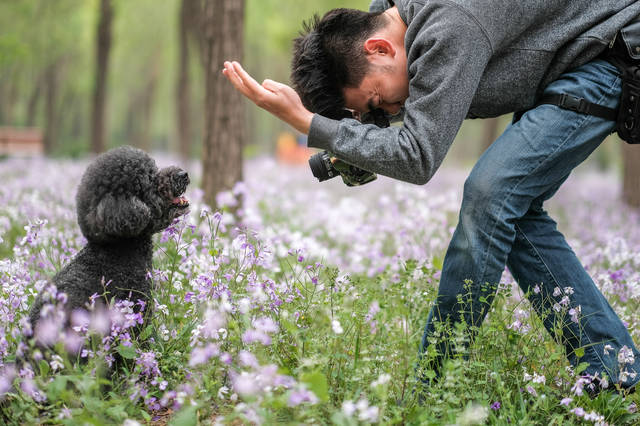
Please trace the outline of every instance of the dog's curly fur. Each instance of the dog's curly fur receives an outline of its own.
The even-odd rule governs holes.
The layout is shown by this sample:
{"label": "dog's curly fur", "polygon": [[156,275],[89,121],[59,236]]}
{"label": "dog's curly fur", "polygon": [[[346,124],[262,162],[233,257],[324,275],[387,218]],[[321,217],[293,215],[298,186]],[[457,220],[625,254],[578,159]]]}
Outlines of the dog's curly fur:
{"label": "dog's curly fur", "polygon": [[[149,301],[151,288],[148,273],[152,267],[152,235],[167,228],[175,218],[187,212],[189,204],[182,195],[190,181],[186,172],[174,166],[158,170],[154,160],[143,151],[129,146],[123,146],[98,156],[87,168],[82,178],[76,195],[77,219],[82,233],[87,240],[87,244],[52,280],[58,291],[67,294],[65,310],[68,314],[77,309],[85,309],[92,295],[98,294],[105,303],[115,300]],[[35,327],[39,321],[42,307],[46,303],[42,296],[38,296],[30,312],[31,325]]]}

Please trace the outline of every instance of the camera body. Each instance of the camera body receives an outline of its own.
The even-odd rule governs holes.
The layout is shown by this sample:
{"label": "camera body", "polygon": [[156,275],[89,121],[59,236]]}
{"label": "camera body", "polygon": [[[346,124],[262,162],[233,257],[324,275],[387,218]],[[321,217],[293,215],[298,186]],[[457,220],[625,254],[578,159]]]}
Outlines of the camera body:
{"label": "camera body", "polygon": [[[378,179],[376,174],[359,168],[339,159],[327,151],[322,151],[310,157],[309,164],[313,175],[321,182],[331,179],[338,176],[342,177],[344,183],[348,186],[360,186]],[[382,128],[389,127],[389,122],[386,113],[380,109],[375,109],[363,117],[363,123],[371,122]],[[339,114],[340,118],[353,118],[351,111],[345,110]]]}
{"label": "camera body", "polygon": [[322,151],[312,156],[309,160],[309,164],[312,172],[319,182],[322,182],[338,176],[342,177],[344,183],[348,186],[359,186],[370,182],[376,179],[377,175],[349,164],[333,156],[327,151]]}

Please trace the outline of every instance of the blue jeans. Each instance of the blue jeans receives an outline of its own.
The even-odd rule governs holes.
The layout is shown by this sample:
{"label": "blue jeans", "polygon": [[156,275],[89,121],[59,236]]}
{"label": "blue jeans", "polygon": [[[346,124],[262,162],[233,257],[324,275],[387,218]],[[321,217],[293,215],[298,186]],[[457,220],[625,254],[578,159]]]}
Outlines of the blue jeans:
{"label": "blue jeans", "polygon": [[[422,342],[421,354],[425,353],[432,338],[437,335],[436,323],[452,324],[463,320],[467,326],[479,327],[489,308],[506,265],[552,335],[565,346],[568,359],[572,365],[587,361],[586,374],[606,373],[612,383],[619,382],[618,350],[625,346],[633,350],[635,363],[626,365],[627,372],[638,372],[637,376],[620,383],[624,387],[632,387],[640,378],[640,355],[628,331],[596,286],[543,207],[543,202],[553,195],[575,167],[585,160],[615,128],[614,122],[548,105],[541,105],[525,113],[520,120],[510,125],[481,157],[465,183],[459,222],[445,257],[437,299],[429,315]],[[621,91],[621,83],[617,69],[605,60],[595,60],[563,75],[545,89],[545,93],[567,93],[610,108],[617,108]],[[436,369],[452,348],[446,340],[434,345],[438,350],[434,365]]]}

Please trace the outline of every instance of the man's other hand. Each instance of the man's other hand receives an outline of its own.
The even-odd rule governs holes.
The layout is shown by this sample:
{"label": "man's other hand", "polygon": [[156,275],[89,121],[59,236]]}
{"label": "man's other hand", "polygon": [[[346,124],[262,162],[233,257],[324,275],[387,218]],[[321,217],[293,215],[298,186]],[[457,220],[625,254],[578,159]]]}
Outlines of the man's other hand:
{"label": "man's other hand", "polygon": [[304,107],[297,93],[290,87],[284,84],[270,80],[265,80],[261,85],[246,72],[238,62],[233,62],[225,61],[223,73],[236,89],[260,107],[271,113],[280,119],[286,122],[304,134],[308,134],[313,116],[313,114]]}

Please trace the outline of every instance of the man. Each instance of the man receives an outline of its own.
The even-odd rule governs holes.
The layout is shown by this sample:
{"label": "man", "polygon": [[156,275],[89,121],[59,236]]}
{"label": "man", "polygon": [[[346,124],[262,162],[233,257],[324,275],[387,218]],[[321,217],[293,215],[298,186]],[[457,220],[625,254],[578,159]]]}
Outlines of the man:
{"label": "man", "polygon": [[[292,77],[295,89],[268,79],[260,86],[235,62],[226,62],[224,73],[234,86],[250,99],[308,136],[308,146],[329,150],[339,158],[363,169],[417,184],[427,183],[440,165],[464,119],[516,112],[518,118],[477,162],[465,184],[459,221],[445,258],[437,300],[428,317],[422,344],[422,354],[436,361],[430,368],[437,370],[443,356],[449,355],[449,344],[437,338],[441,324],[450,327],[454,321],[463,321],[471,330],[482,324],[506,264],[543,319],[547,328],[564,346],[570,363],[588,362],[587,374],[607,378],[624,389],[634,388],[640,377],[640,355],[627,330],[593,282],[541,205],[552,196],[573,170],[615,129],[615,121],[549,104],[535,105],[543,97],[566,94],[583,100],[595,109],[618,108],[622,86],[617,68],[600,56],[613,44],[618,31],[640,14],[640,1],[624,0],[523,1],[417,0],[373,0],[370,13],[344,9],[333,10],[311,24],[295,43]],[[378,107],[403,121],[402,125],[383,129],[354,119],[334,120],[342,108],[352,109],[359,118]],[[621,366],[616,354],[632,352],[634,359]],[[555,335],[558,323],[563,331]]]}

